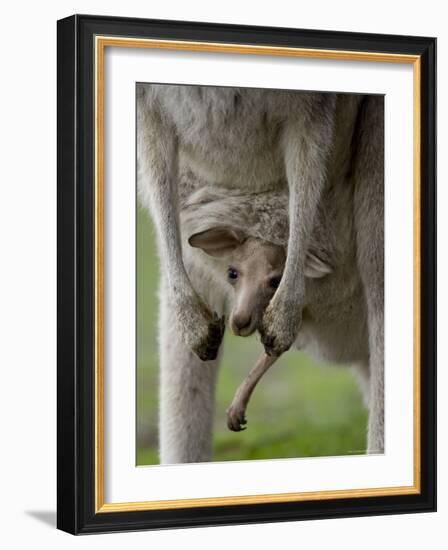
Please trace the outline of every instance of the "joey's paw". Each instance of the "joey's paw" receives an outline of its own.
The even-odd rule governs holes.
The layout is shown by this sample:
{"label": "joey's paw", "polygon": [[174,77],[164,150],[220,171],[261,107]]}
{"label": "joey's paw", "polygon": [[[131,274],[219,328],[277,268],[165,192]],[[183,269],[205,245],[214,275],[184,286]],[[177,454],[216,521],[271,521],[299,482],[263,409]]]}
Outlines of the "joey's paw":
{"label": "joey's paw", "polygon": [[229,430],[237,432],[245,430],[247,422],[245,415],[245,408],[237,404],[232,403],[226,412],[227,416],[227,425]]}
{"label": "joey's paw", "polygon": [[266,354],[275,357],[280,356],[290,348],[296,339],[301,323],[301,311],[300,307],[291,305],[288,307],[277,307],[282,305],[274,302],[269,305],[264,314],[259,330],[262,343],[265,349]]}
{"label": "joey's paw", "polygon": [[224,335],[225,327],[225,320],[224,316],[220,318],[215,312],[212,319],[208,324],[206,336],[192,348],[198,357],[203,361],[208,361],[216,359]]}

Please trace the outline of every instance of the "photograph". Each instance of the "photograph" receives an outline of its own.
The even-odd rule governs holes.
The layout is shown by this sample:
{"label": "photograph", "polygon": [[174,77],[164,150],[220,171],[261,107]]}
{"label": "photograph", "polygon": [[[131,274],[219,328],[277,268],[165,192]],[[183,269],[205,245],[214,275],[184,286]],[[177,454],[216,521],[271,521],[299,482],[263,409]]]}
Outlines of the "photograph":
{"label": "photograph", "polygon": [[75,15],[58,21],[58,528],[75,534],[432,511],[435,506],[435,257],[434,222],[435,188],[435,42],[433,38],[82,15]]}
{"label": "photograph", "polygon": [[448,106],[448,29],[442,1],[396,3],[380,0],[368,6],[353,0],[314,2],[212,2],[204,0],[46,2],[5,3],[2,32],[2,144],[0,218],[2,242],[1,309],[2,423],[1,534],[5,549],[81,550],[130,547],[134,550],[271,550],[283,545],[315,550],[439,550],[448,536],[448,438],[448,399],[443,398],[448,382],[448,352],[442,341],[448,326],[448,249],[442,238],[448,234],[448,154]]}
{"label": "photograph", "polygon": [[448,350],[440,337],[448,328],[448,248],[442,241],[448,230],[447,146],[448,32],[442,1],[396,3],[380,0],[366,7],[358,2],[223,2],[167,0],[160,2],[24,2],[7,3],[3,11],[1,128],[5,136],[1,169],[2,331],[2,534],[5,548],[64,550],[108,549],[267,550],[283,545],[330,550],[439,550],[448,537],[448,477],[443,466],[448,460],[448,401],[442,398],[448,383]]}
{"label": "photograph", "polygon": [[137,465],[146,465],[217,461],[333,456],[384,453],[384,96],[372,95],[166,84],[136,83],[137,128],[136,303],[137,331]]}

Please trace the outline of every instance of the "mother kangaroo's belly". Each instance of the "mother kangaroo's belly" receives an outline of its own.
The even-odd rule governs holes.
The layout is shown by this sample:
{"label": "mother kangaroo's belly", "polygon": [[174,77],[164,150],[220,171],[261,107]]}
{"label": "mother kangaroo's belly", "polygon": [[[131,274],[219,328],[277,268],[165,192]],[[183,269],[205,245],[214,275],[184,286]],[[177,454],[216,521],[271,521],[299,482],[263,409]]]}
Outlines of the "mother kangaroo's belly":
{"label": "mother kangaroo's belly", "polygon": [[180,148],[179,162],[181,171],[191,171],[209,184],[222,186],[230,188],[240,188],[247,192],[261,192],[279,188],[286,182],[286,175],[283,160],[273,149],[256,149],[246,144],[241,144],[241,148],[236,148],[234,143],[232,147],[217,149],[206,147],[199,151],[186,147]]}
{"label": "mother kangaroo's belly", "polygon": [[277,100],[269,99],[270,95],[262,91],[253,91],[249,94],[246,90],[219,89],[195,87],[176,90],[178,109],[170,109],[170,115],[178,137],[180,165],[190,167],[195,173],[213,183],[253,190],[267,190],[270,182],[285,180],[285,170],[280,138],[284,116]]}
{"label": "mother kangaroo's belly", "polygon": [[338,317],[314,319],[305,309],[303,316],[303,322],[295,343],[296,347],[305,352],[318,361],[347,364],[368,361],[368,336],[366,316],[362,304],[354,302],[351,310]]}

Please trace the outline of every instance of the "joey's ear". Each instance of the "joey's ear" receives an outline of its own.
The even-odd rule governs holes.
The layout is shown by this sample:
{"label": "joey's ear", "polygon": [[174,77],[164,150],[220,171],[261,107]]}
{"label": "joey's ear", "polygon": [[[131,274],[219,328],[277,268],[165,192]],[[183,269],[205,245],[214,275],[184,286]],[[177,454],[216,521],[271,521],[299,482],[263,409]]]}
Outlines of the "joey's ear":
{"label": "joey's ear", "polygon": [[189,237],[188,242],[192,247],[199,248],[209,255],[215,257],[224,257],[229,255],[246,240],[247,236],[240,230],[226,227],[216,227],[195,234]]}
{"label": "joey's ear", "polygon": [[305,276],[309,278],[321,278],[327,275],[333,271],[333,268],[326,262],[322,260],[312,252],[308,251],[306,259],[305,270]]}

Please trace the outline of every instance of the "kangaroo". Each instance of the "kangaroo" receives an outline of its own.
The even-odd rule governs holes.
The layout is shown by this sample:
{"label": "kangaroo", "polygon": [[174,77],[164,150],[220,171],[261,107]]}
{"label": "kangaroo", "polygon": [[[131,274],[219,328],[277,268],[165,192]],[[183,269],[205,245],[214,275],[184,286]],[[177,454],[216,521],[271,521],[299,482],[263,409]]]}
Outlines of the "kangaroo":
{"label": "kangaroo", "polygon": [[[185,230],[182,212],[199,190],[233,192],[236,204],[238,194],[263,198],[270,193],[287,192],[287,247],[282,277],[263,311],[257,327],[267,354],[272,357],[278,357],[300,339],[305,339],[323,355],[345,357],[354,355],[347,351],[347,327],[337,321],[341,309],[332,305],[326,315],[332,315],[333,325],[321,324],[319,344],[308,334],[318,318],[307,312],[305,273],[308,252],[314,236],[323,230],[319,243],[330,242],[337,252],[344,224],[350,228],[351,242],[348,249],[361,283],[356,292],[365,297],[368,339],[369,419],[368,452],[382,452],[384,447],[383,300],[383,99],[379,97],[283,91],[139,84],[137,89],[138,185],[140,200],[151,212],[155,224],[161,265],[160,304],[160,456],[163,463],[209,460],[216,374],[224,325],[223,316],[229,309],[229,293],[213,265],[213,257],[199,250],[200,258],[183,238]],[[337,233],[317,222],[323,199],[329,192],[342,210]],[[334,288],[335,296],[347,292],[344,284]],[[339,339],[336,355],[332,346]]]}
{"label": "kangaroo", "polygon": [[[286,259],[288,193],[271,193],[257,197],[206,192],[201,192],[192,197],[198,203],[186,208],[181,215],[184,227],[191,232],[196,227],[209,227],[188,237],[189,246],[199,249],[214,260],[208,269],[219,267],[228,284],[229,326],[235,335],[246,337],[258,330],[265,310],[281,281]],[[306,259],[305,269],[306,287],[302,324],[294,347],[304,350],[317,359],[350,365],[352,364],[364,386],[368,383],[368,338],[366,326],[366,308],[358,271],[352,253],[353,231],[348,223],[341,223],[344,212],[339,201],[350,201],[350,194],[341,195],[335,203],[331,192],[324,199],[317,220],[318,231],[313,233]],[[277,361],[277,357],[263,353],[237,391],[227,413],[229,430],[242,431],[246,422],[245,412],[252,392],[263,375]],[[319,239],[326,234],[332,234],[334,238],[327,238],[321,243]],[[340,337],[343,332],[349,333],[349,339]]]}

